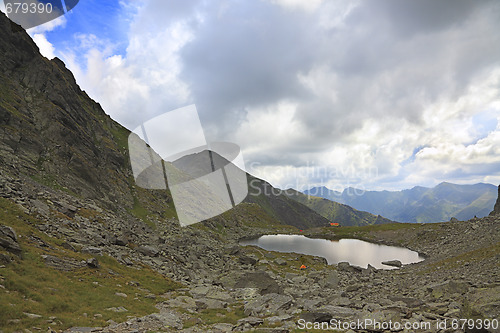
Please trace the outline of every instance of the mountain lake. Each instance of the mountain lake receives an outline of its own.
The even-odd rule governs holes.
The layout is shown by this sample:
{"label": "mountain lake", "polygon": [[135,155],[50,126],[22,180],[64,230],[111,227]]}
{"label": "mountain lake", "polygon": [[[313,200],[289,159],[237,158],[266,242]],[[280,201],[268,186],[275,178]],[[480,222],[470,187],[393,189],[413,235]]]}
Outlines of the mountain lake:
{"label": "mountain lake", "polygon": [[240,241],[240,245],[244,246],[251,245],[257,246],[269,251],[296,253],[317,256],[325,258],[329,264],[336,264],[340,262],[348,262],[352,265],[367,268],[368,263],[378,269],[392,269],[396,268],[382,264],[383,261],[398,260],[404,265],[421,261],[425,259],[416,252],[406,248],[376,244],[356,239],[343,239],[337,240],[315,239],[300,235],[279,235],[265,235],[255,239],[244,240]]}

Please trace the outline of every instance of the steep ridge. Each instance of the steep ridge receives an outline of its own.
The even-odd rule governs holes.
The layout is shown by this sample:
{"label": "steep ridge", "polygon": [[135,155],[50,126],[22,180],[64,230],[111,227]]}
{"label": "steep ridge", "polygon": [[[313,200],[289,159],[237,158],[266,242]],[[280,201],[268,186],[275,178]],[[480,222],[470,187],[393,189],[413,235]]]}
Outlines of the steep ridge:
{"label": "steep ridge", "polygon": [[358,226],[378,224],[392,223],[394,222],[381,216],[362,211],[359,211],[347,205],[342,204],[323,198],[306,195],[293,189],[289,189],[284,192],[288,195],[287,196],[307,206],[317,212],[324,217],[328,219],[329,222],[338,223],[342,226]]}
{"label": "steep ridge", "polygon": [[37,47],[23,29],[10,21],[1,12],[0,17],[0,65],[2,70],[0,74],[0,162],[3,168],[15,174],[22,173],[50,186],[63,189],[81,197],[96,200],[111,208],[118,209],[121,205],[128,207],[133,201],[130,185],[131,175],[128,165],[125,142],[128,131],[108,117],[99,105],[90,99],[78,86],[71,72],[66,69],[62,61],[56,58],[50,61],[40,55]]}
{"label": "steep ridge", "polygon": [[384,216],[392,220],[400,222],[417,222],[421,223],[447,221],[454,217],[460,220],[465,220],[475,217],[483,217],[489,214],[494,204],[496,196],[495,186],[488,184],[460,185],[444,182],[433,188],[417,186],[411,189],[399,191],[366,191],[354,188],[346,188],[343,192],[333,191],[323,187],[313,188],[303,192],[307,194],[317,196],[348,205],[356,209]]}

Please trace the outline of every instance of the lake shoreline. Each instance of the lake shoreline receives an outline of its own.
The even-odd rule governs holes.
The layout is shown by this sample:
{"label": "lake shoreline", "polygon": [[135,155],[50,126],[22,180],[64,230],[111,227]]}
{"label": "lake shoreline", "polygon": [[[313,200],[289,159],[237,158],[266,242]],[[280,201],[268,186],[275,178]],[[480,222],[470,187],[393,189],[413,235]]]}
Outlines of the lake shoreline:
{"label": "lake shoreline", "polygon": [[383,264],[383,262],[392,261],[397,261],[407,265],[423,261],[425,258],[421,256],[416,252],[400,246],[393,246],[381,244],[353,238],[343,238],[339,240],[331,240],[320,238],[314,238],[301,234],[269,234],[250,239],[240,240],[239,246],[256,246],[268,251],[273,251],[283,253],[293,253],[314,256],[326,259],[328,265],[336,265],[341,262],[347,262],[352,266],[358,266],[365,269],[371,266],[377,269],[388,270],[398,268],[390,265]]}

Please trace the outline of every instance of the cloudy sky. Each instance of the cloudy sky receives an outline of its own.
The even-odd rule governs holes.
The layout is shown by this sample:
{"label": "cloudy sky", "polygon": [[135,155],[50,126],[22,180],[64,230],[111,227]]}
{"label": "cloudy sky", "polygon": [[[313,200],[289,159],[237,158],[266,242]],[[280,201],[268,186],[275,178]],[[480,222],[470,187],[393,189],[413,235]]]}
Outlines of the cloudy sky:
{"label": "cloudy sky", "polygon": [[114,1],[83,0],[67,15],[28,31],[46,57],[60,57],[73,72],[80,86],[116,120],[130,129],[162,113],[195,103],[208,141],[230,141],[240,145],[248,171],[282,188],[294,187],[300,190],[322,185],[339,190],[349,186],[378,190],[411,188],[416,185],[433,186],[442,181],[461,183],[500,183],[500,1],[429,0],[409,1],[390,0],[364,1],[290,0],[203,1],[169,0],[132,0]]}

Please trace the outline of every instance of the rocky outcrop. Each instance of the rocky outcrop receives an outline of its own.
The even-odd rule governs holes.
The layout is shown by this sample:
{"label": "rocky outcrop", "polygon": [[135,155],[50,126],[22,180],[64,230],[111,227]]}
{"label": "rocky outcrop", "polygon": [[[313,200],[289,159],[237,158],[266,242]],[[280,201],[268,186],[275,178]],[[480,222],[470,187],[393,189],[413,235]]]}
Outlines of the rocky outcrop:
{"label": "rocky outcrop", "polygon": [[497,200],[496,202],[493,211],[489,214],[491,215],[495,215],[500,214],[500,184],[498,187],[498,195]]}
{"label": "rocky outcrop", "polygon": [[382,264],[385,265],[395,267],[402,267],[402,265],[401,261],[397,260],[390,260],[388,261],[383,261]]}
{"label": "rocky outcrop", "polygon": [[288,312],[292,305],[293,299],[291,296],[272,293],[270,293],[263,296],[255,299],[249,302],[245,305],[244,311],[246,315],[251,316],[261,316],[282,315]]}
{"label": "rocky outcrop", "polygon": [[17,255],[20,255],[22,251],[17,239],[17,236],[14,230],[10,227],[4,225],[0,225],[0,247],[1,247],[8,251]]}
{"label": "rocky outcrop", "polygon": [[270,277],[268,273],[261,271],[255,272],[249,272],[244,274],[239,278],[233,288],[254,288],[258,290],[260,294],[264,295],[265,294],[277,293],[282,293],[281,287],[277,284],[275,280]]}
{"label": "rocky outcrop", "polygon": [[87,266],[87,262],[84,261],[82,262],[70,259],[71,258],[60,258],[50,255],[43,255],[42,258],[43,259],[46,266],[51,267],[58,270],[65,271],[70,271]]}

